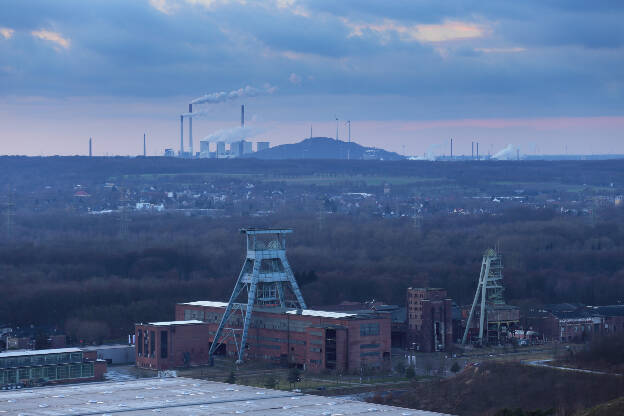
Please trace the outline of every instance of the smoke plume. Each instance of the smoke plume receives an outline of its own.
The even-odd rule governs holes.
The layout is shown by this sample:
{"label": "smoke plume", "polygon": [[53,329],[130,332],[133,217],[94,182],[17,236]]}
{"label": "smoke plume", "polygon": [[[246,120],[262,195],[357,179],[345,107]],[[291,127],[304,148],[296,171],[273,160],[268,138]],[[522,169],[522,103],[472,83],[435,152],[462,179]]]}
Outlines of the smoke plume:
{"label": "smoke plume", "polygon": [[197,98],[191,101],[191,104],[218,103],[245,97],[252,97],[272,94],[277,88],[269,84],[265,84],[262,88],[256,88],[248,85],[248,86],[227,92],[225,91],[210,93]]}
{"label": "smoke plume", "polygon": [[492,156],[492,159],[505,160],[512,160],[516,158],[517,154],[517,148],[512,145],[513,144],[508,144],[507,147],[506,147]]}
{"label": "smoke plume", "polygon": [[207,136],[202,139],[204,141],[215,142],[223,142],[230,143],[250,138],[254,136],[261,134],[263,130],[257,128],[243,127],[236,127],[232,128],[219,130]]}

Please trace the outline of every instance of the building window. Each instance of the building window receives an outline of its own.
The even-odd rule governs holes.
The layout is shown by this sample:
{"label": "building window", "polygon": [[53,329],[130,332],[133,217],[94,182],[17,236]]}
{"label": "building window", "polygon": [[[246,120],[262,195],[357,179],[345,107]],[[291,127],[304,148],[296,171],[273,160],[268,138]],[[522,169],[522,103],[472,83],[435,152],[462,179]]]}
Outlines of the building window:
{"label": "building window", "polygon": [[360,349],[371,349],[378,348],[381,346],[378,344],[361,344],[360,347]]}
{"label": "building window", "polygon": [[93,377],[94,375],[94,367],[92,362],[88,362],[90,363],[86,363],[82,364],[82,377]]}
{"label": "building window", "polygon": [[167,358],[168,354],[168,332],[166,331],[161,331],[160,333],[161,337],[160,342],[160,354],[161,358]]}
{"label": "building window", "polygon": [[366,324],[361,324],[360,327],[360,336],[372,336],[379,335],[380,330],[379,327],[379,323],[368,323]]}
{"label": "building window", "polygon": [[137,350],[138,356],[142,356],[143,350],[143,332],[140,328],[138,331],[138,335]]}
{"label": "building window", "polygon": [[364,352],[360,353],[360,357],[377,356],[377,358],[380,354],[379,351],[373,351],[369,352]]}
{"label": "building window", "polygon": [[155,333],[154,331],[150,331],[150,337],[149,335],[150,340],[149,345],[150,346],[149,353],[150,357],[154,357],[155,349]]}

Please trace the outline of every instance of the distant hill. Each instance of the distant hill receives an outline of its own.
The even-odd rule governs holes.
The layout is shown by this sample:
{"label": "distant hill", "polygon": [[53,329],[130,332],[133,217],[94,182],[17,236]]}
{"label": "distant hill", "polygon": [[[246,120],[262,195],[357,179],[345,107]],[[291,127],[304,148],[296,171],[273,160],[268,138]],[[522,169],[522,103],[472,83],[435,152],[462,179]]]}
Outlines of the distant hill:
{"label": "distant hill", "polygon": [[406,159],[401,155],[381,149],[362,146],[352,141],[351,143],[326,137],[312,137],[297,143],[281,145],[251,154],[248,154],[243,157],[262,159],[347,159],[348,151],[350,160],[399,160]]}

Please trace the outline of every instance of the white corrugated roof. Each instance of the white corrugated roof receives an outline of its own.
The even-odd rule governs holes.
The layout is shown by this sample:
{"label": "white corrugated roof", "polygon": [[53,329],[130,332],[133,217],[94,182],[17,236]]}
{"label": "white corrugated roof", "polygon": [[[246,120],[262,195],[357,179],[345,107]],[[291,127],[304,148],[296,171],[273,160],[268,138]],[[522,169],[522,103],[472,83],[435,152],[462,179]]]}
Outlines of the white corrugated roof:
{"label": "white corrugated roof", "polygon": [[184,305],[198,306],[219,307],[227,307],[228,303],[227,302],[207,301],[193,301],[195,302],[180,303]]}
{"label": "white corrugated roof", "polygon": [[290,310],[285,313],[295,315],[312,316],[316,317],[333,318],[337,319],[338,318],[343,318],[354,317],[358,315],[356,314],[350,313],[336,312],[316,310],[307,309],[303,309],[300,314],[298,310]]}
{"label": "white corrugated roof", "polygon": [[180,321],[170,321],[156,322],[148,323],[148,325],[161,326],[183,325],[190,324],[201,324],[205,323],[203,321],[195,320],[184,320]]}
{"label": "white corrugated roof", "polygon": [[[358,315],[357,313],[351,313],[337,312],[317,310],[307,309],[303,309],[300,314],[297,309],[285,311],[287,313],[293,315],[313,316],[315,317],[332,318],[336,319],[343,318],[354,317]],[[227,302],[207,301],[193,301],[195,302],[180,303],[183,305],[200,306],[215,307],[219,307],[223,308],[227,307],[228,303]],[[262,310],[262,312],[267,312],[267,310]]]}
{"label": "white corrugated roof", "polygon": [[61,348],[59,349],[53,349],[31,350],[22,350],[3,352],[0,353],[0,358],[10,357],[23,356],[42,355],[49,354],[66,353],[79,352],[82,350],[78,348]]}

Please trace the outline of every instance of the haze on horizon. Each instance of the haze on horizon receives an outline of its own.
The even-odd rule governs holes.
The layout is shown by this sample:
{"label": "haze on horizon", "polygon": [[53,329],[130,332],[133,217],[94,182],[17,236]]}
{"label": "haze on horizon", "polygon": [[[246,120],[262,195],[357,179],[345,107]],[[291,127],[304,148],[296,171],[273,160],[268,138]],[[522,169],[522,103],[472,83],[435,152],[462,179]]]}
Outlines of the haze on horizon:
{"label": "haze on horizon", "polygon": [[336,136],[336,115],[340,120],[340,138],[346,138],[345,120],[352,120],[352,138],[361,144],[409,154],[421,154],[434,146],[443,147],[454,137],[456,154],[469,154],[471,140],[480,140],[483,153],[498,151],[511,142],[525,153],[624,153],[624,29],[624,2],[563,0],[512,2],[451,0],[443,2],[434,1],[220,0],[59,0],[5,0],[0,7],[0,154],[52,155],[86,154],[89,135],[94,137],[94,154],[141,154],[143,132],[148,133],[148,155],[161,154],[165,147],[179,148],[179,115],[187,111],[189,102],[206,94],[247,87],[272,89],[270,93],[195,106],[206,114],[193,123],[196,150],[200,139],[218,130],[239,125],[239,104],[247,104],[248,124],[254,128],[256,139],[267,139],[274,145],[297,141],[308,136],[312,124],[315,136]]}

